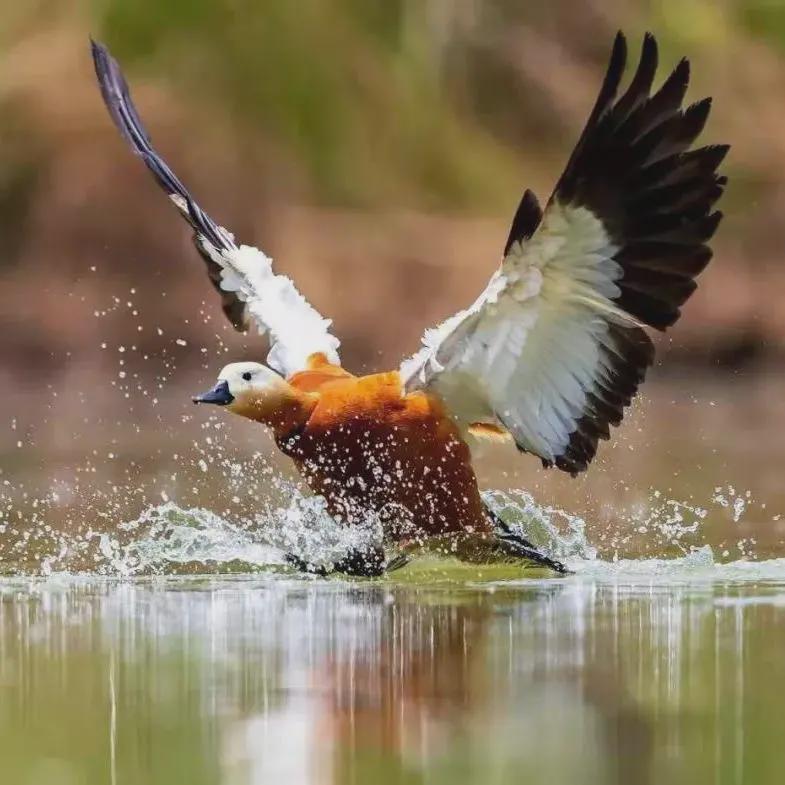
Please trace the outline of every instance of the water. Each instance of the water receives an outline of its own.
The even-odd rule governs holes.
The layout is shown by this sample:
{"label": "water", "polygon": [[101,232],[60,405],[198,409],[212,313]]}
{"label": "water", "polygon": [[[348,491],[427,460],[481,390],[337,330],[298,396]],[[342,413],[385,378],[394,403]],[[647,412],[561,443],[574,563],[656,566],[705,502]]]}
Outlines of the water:
{"label": "water", "polygon": [[255,521],[231,521],[202,508],[184,509],[168,501],[106,531],[38,539],[37,573],[0,577],[0,753],[6,782],[22,785],[76,785],[181,782],[230,785],[335,783],[513,783],[535,781],[598,783],[779,783],[785,759],[778,718],[785,679],[785,558],[718,560],[703,528],[714,507],[744,514],[726,493],[715,492],[705,508],[655,497],[647,515],[630,512],[651,534],[681,543],[681,557],[601,558],[589,541],[582,518],[539,505],[527,492],[487,492],[486,499],[497,511],[571,566],[575,575],[555,579],[515,565],[469,565],[425,552],[405,568],[379,580],[320,579],[292,574],[284,564],[286,550],[322,557],[356,541],[357,534],[331,524],[317,501],[294,494],[289,503]]}
{"label": "water", "polygon": [[780,717],[785,680],[785,582],[747,568],[695,580],[689,565],[649,578],[617,568],[558,580],[495,582],[461,579],[438,585],[300,580],[266,575],[250,577],[166,577],[126,580],[89,578],[5,579],[0,583],[0,747],[5,782],[21,785],[80,785],[90,783],[408,783],[513,783],[535,781],[597,783],[779,783],[785,758]]}
{"label": "water", "polygon": [[0,456],[0,783],[14,785],[242,785],[514,783],[544,781],[603,785],[780,783],[785,760],[780,718],[785,684],[785,578],[781,431],[770,411],[757,426],[749,420],[751,390],[725,387],[700,406],[669,388],[648,404],[651,419],[633,417],[584,482],[538,473],[535,465],[513,456],[478,458],[488,502],[503,516],[576,572],[560,579],[514,565],[469,566],[428,553],[381,581],[297,577],[284,566],[285,552],[326,561],[376,531],[347,531],[333,524],[318,501],[304,497],[286,467],[260,446],[258,433],[215,418],[204,423],[168,412],[159,427],[117,424],[63,442],[38,436]]}

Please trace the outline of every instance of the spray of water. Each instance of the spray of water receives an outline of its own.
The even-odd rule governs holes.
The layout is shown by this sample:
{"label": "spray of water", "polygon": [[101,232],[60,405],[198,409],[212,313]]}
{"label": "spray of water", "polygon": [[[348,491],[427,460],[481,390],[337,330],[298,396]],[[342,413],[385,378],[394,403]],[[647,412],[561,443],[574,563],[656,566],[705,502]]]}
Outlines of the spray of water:
{"label": "spray of water", "polygon": [[[233,503],[243,497],[250,501],[244,510],[227,507],[218,511],[179,504],[162,494],[163,504],[145,505],[140,498],[158,494],[130,480],[89,498],[81,488],[58,482],[45,497],[34,497],[22,488],[6,484],[0,495],[0,574],[47,575],[64,572],[118,577],[187,573],[242,573],[290,571],[286,558],[289,553],[315,565],[329,565],[352,548],[363,549],[382,538],[381,521],[369,518],[365,526],[342,526],[330,517],[321,499],[305,496],[255,455],[246,466],[222,458],[226,489]],[[577,515],[541,504],[528,492],[491,490],[483,494],[485,502],[499,517],[545,552],[566,563],[577,573],[591,575],[601,572],[660,575],[677,571],[695,572],[718,568],[738,554],[748,562],[755,559],[755,540],[739,537],[729,548],[718,547],[710,536],[713,516],[721,515],[739,526],[756,503],[751,492],[719,485],[704,504],[672,500],[654,489],[645,503],[615,513],[615,527],[609,536]],[[71,521],[68,527],[58,526],[62,500],[82,493],[83,520]],[[637,539],[646,541],[655,558],[631,559]],[[263,499],[272,488],[279,504]],[[127,515],[134,506],[143,511],[138,515]],[[214,449],[209,460],[217,461]]]}

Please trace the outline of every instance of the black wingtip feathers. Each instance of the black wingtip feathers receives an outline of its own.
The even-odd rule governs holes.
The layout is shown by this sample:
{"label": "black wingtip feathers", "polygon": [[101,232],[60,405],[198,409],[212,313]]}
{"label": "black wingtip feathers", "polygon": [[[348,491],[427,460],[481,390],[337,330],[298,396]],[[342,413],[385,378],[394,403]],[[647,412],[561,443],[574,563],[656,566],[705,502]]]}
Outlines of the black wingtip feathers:
{"label": "black wingtip feathers", "polygon": [[681,308],[696,288],[695,279],[713,256],[708,244],[722,219],[722,213],[713,209],[728,180],[717,171],[730,150],[725,143],[690,149],[704,129],[711,110],[711,97],[682,107],[690,79],[690,62],[683,57],[657,90],[652,92],[658,58],[657,40],[648,32],[643,38],[640,59],[625,93],[615,99],[626,60],[626,45],[623,35],[617,33],[606,74],[594,108],[551,199],[566,207],[586,208],[600,221],[612,246],[618,249],[613,258],[621,269],[615,303],[631,317],[631,323],[612,324],[603,362],[605,375],[590,397],[565,450],[552,463],[572,475],[585,469],[596,453],[598,442],[608,437],[608,426],[618,424],[655,356],[652,341],[639,323],[663,331],[679,318]]}
{"label": "black wingtip feathers", "polygon": [[153,147],[151,141],[132,100],[129,88],[118,63],[112,56],[106,46],[90,37],[90,47],[100,92],[108,112],[117,129],[136,155],[141,158],[161,188],[177,205],[181,214],[194,230],[195,245],[206,265],[211,282],[221,296],[223,309],[235,328],[241,331],[248,330],[249,319],[245,303],[237,298],[235,293],[222,290],[221,285],[220,267],[211,256],[209,247],[219,251],[227,251],[235,247],[229,235],[216,224],[199,206],[177,176]]}

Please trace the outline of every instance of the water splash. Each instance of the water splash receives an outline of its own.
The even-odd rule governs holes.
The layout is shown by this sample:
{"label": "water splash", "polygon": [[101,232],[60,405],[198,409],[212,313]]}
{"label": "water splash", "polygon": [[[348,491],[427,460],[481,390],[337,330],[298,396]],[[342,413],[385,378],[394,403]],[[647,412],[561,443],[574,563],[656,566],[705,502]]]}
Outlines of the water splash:
{"label": "water splash", "polygon": [[525,491],[519,490],[506,491],[491,490],[483,492],[483,500],[499,517],[540,548],[560,559],[595,560],[598,551],[589,542],[586,531],[586,523],[583,518],[553,507],[539,505],[532,495]]}
{"label": "water splash", "polygon": [[252,532],[237,524],[230,523],[214,513],[202,508],[182,509],[172,502],[148,509],[139,519],[119,526],[120,532],[132,532],[136,536],[124,543],[122,537],[104,533],[98,534],[98,548],[105,560],[99,570],[105,574],[132,575],[154,572],[172,572],[192,565],[215,566],[225,572],[249,570],[255,568],[284,564],[283,554],[271,545],[257,540]]}
{"label": "water splash", "polygon": [[733,485],[729,485],[725,488],[719,487],[715,488],[712,501],[723,507],[731,510],[734,523],[739,523],[749,504],[753,501],[751,491],[741,492],[737,492]]}
{"label": "water splash", "polygon": [[365,548],[380,535],[378,521],[370,521],[364,526],[343,527],[327,513],[322,498],[305,497],[293,491],[290,504],[248,520],[230,521],[205,508],[182,508],[172,501],[149,508],[136,519],[119,524],[114,532],[97,532],[91,530],[62,547],[43,561],[42,570],[45,574],[66,570],[83,572],[85,563],[91,565],[89,571],[104,575],[125,577],[139,575],[190,572],[253,572],[287,567],[286,554],[294,554],[313,565],[326,565],[338,559],[350,548]]}
{"label": "water splash", "polygon": [[[146,510],[139,518],[119,525],[115,533],[89,532],[77,550],[89,549],[99,574],[124,576],[189,571],[250,572],[286,567],[286,554],[291,553],[312,564],[326,565],[338,559],[352,548],[362,549],[381,539],[381,522],[372,518],[362,526],[343,527],[329,515],[322,499],[302,496],[292,488],[291,504],[267,512],[250,520],[231,522],[211,511],[201,508],[184,509],[170,501]],[[584,520],[563,511],[538,505],[531,495],[522,491],[488,491],[483,498],[497,514],[540,547],[561,558],[593,560],[597,553],[587,540]],[[45,571],[50,573],[66,563],[66,556],[73,557],[74,553],[60,550],[45,564]]]}
{"label": "water splash", "polygon": [[[106,525],[73,532],[61,532],[46,521],[46,511],[38,504],[33,519],[35,526],[23,530],[10,520],[0,521],[3,533],[21,532],[15,547],[0,557],[0,572],[50,575],[64,572],[122,577],[153,574],[278,572],[287,568],[286,554],[293,554],[315,565],[328,565],[353,548],[362,549],[382,538],[381,521],[372,519],[364,526],[345,527],[333,521],[321,499],[303,496],[294,485],[284,488],[288,503],[249,516],[222,514],[199,507],[182,507],[172,501],[146,508],[141,515],[117,525],[120,503],[99,517]],[[719,550],[719,560],[710,538],[712,513],[730,514],[737,525],[755,502],[751,493],[719,486],[705,505],[668,499],[658,491],[652,491],[647,502],[616,513],[617,534],[601,553],[588,535],[597,536],[596,524],[589,526],[584,518],[554,507],[541,505],[527,491],[484,491],[483,501],[508,524],[541,549],[568,564],[577,573],[588,576],[609,575],[636,577],[727,572],[729,550]],[[745,561],[731,562],[733,574],[748,574],[754,551],[751,541],[742,539],[736,544]],[[656,558],[626,558],[627,554],[641,553],[628,544],[635,536],[657,544]],[[759,562],[782,574],[785,560]],[[664,559],[666,550],[677,552]]]}

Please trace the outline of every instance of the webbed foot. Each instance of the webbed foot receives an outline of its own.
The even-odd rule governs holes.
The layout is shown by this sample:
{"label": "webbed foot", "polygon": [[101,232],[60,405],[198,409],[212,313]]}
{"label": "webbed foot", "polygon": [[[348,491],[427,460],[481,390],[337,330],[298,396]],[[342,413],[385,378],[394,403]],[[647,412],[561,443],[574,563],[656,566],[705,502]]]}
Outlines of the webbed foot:
{"label": "webbed foot", "polygon": [[494,533],[500,547],[506,554],[517,557],[524,558],[534,563],[548,568],[560,574],[572,574],[570,570],[562,563],[540,552],[529,540],[514,532],[511,526],[486,505],[486,511],[494,528]]}
{"label": "webbed foot", "polygon": [[385,572],[388,573],[396,571],[407,565],[411,560],[410,556],[404,553],[401,553],[389,560],[385,566]]}
{"label": "webbed foot", "polygon": [[286,563],[296,570],[307,574],[316,575],[322,577],[326,577],[329,573],[326,567],[309,562],[294,554],[290,553],[286,553],[284,557]]}
{"label": "webbed foot", "polygon": [[507,554],[517,557],[524,558],[538,565],[546,567],[560,574],[571,574],[571,571],[562,563],[540,552],[527,540],[508,531],[506,532],[497,532],[496,536],[501,549]]}
{"label": "webbed foot", "polygon": [[287,563],[299,571],[309,574],[325,577],[333,573],[339,573],[354,577],[379,577],[387,572],[391,572],[401,568],[409,562],[409,556],[401,554],[386,562],[384,550],[379,547],[366,550],[352,549],[341,559],[328,566],[313,564],[293,554],[286,554],[285,558]]}
{"label": "webbed foot", "polygon": [[380,577],[384,572],[386,562],[383,548],[370,548],[365,551],[353,548],[349,550],[343,558],[333,564],[333,571],[356,577]]}

